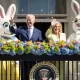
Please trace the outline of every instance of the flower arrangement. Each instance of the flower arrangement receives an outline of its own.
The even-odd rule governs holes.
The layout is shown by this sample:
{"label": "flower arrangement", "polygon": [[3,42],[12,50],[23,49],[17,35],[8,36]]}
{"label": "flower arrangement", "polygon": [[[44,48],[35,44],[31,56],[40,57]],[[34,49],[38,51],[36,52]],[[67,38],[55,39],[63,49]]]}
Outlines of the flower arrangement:
{"label": "flower arrangement", "polygon": [[25,43],[21,42],[17,44],[16,47],[16,53],[20,55],[22,55],[24,52],[24,44]]}
{"label": "flower arrangement", "polygon": [[17,42],[13,41],[7,42],[0,41],[0,54],[9,54],[13,56],[14,55],[19,54],[17,55],[27,54],[42,55],[44,54],[45,55],[53,56],[54,54],[59,55],[69,55],[78,54],[79,56],[80,52],[80,42],[79,44],[76,40],[75,42],[74,40],[69,43],[63,42],[65,41],[54,42],[50,40],[47,44],[47,42],[35,42],[33,43],[32,41],[24,42],[26,43],[19,41],[15,41]]}

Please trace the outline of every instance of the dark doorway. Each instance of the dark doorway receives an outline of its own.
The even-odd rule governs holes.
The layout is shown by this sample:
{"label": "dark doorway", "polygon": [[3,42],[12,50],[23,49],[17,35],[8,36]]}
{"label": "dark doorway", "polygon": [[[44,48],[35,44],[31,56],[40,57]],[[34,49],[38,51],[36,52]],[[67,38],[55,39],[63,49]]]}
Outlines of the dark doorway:
{"label": "dark doorway", "polygon": [[[45,33],[49,27],[50,25],[50,23],[48,23],[38,22],[37,24],[37,22],[33,25],[42,32],[42,37],[44,41],[45,39]],[[26,23],[16,23],[17,25],[17,27],[24,26],[26,26]]]}
{"label": "dark doorway", "polygon": [[[45,38],[45,34],[47,30],[50,26],[51,23],[49,22],[37,22],[33,25],[42,32],[42,37],[44,41],[46,37]],[[17,27],[24,26],[26,26],[26,23],[16,23],[17,25]],[[62,27],[64,33],[64,23],[62,23],[63,29]]]}
{"label": "dark doorway", "polygon": [[40,23],[35,23],[35,27],[39,29],[39,31],[40,29],[42,33],[42,37],[45,41],[46,36],[45,38],[45,34],[50,25],[50,23],[46,22],[48,23],[44,23],[40,22],[42,23],[38,22]]}

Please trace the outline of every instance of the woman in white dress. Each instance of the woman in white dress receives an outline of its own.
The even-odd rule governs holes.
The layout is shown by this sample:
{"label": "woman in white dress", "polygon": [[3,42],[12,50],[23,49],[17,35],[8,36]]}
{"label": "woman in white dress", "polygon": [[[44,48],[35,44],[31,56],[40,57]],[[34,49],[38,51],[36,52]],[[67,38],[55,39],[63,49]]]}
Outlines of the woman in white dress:
{"label": "woman in white dress", "polygon": [[56,19],[54,19],[51,21],[51,25],[47,31],[45,35],[47,36],[45,37],[49,40],[52,40],[56,42],[57,41],[63,40],[66,41],[66,37],[65,33],[62,33],[62,26],[60,22],[56,21]]}

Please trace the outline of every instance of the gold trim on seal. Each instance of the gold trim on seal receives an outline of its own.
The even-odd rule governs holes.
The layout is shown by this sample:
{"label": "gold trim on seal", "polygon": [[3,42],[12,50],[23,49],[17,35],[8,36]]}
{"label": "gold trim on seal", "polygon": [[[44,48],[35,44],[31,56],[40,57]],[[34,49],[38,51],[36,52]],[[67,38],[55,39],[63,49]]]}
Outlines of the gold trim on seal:
{"label": "gold trim on seal", "polygon": [[59,73],[57,69],[52,63],[45,61],[41,62],[40,62],[36,64],[31,68],[29,76],[29,80],[34,80],[33,73],[34,75],[35,70],[39,67],[43,65],[46,65],[50,67],[54,70],[56,75],[56,79],[54,80],[59,80]]}

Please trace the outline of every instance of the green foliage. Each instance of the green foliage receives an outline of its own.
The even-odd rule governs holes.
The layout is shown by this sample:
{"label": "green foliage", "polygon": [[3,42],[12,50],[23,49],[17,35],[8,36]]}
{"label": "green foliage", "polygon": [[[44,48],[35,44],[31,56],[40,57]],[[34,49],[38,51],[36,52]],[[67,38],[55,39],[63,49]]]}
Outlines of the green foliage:
{"label": "green foliage", "polygon": [[55,53],[58,52],[59,48],[57,45],[55,45],[54,50]]}
{"label": "green foliage", "polygon": [[34,45],[33,49],[34,48],[36,51],[38,49],[38,45]]}
{"label": "green foliage", "polygon": [[48,44],[49,43],[44,43],[44,46],[43,44],[44,49],[46,52],[47,54],[50,50],[50,48]]}
{"label": "green foliage", "polygon": [[31,47],[29,46],[27,46],[25,50],[26,55],[27,54],[30,53]]}
{"label": "green foliage", "polygon": [[[24,44],[22,43],[17,43],[13,41],[11,42],[4,42],[4,40],[0,40],[1,43],[4,43],[2,44],[0,44],[1,46],[0,45],[1,51],[2,49],[5,53],[6,52],[10,51],[19,53],[20,52],[25,52],[26,54],[30,54],[28,53],[32,52],[37,54],[40,53],[38,54],[43,53],[49,54],[47,53],[51,54],[49,53],[58,53],[60,49],[63,50],[65,50],[61,48],[66,48],[66,47],[70,50],[74,50],[75,49],[75,45],[72,43],[69,44],[68,42],[68,44],[63,41],[55,42],[55,43],[51,41],[49,43],[43,42],[38,42],[32,43],[32,41],[30,41]],[[79,45],[79,47],[80,47],[80,46]],[[52,49],[53,49],[53,50],[52,51]],[[51,51],[50,52],[50,50],[51,50]],[[66,51],[67,51],[67,50],[66,49]]]}
{"label": "green foliage", "polygon": [[16,52],[18,53],[19,52],[23,52],[24,51],[24,47],[23,46],[19,46],[17,47],[16,48]]}
{"label": "green foliage", "polygon": [[71,43],[69,48],[72,49],[70,50],[74,49],[74,45],[72,44]]}
{"label": "green foliage", "polygon": [[3,45],[2,48],[3,51],[6,52],[10,50],[10,47],[6,46],[8,45]]}
{"label": "green foliage", "polygon": [[10,43],[9,41],[8,46],[10,49],[10,51],[15,52],[16,50],[16,49],[15,45],[11,42]]}
{"label": "green foliage", "polygon": [[65,44],[65,42],[64,41],[60,41],[55,44],[60,46]]}

